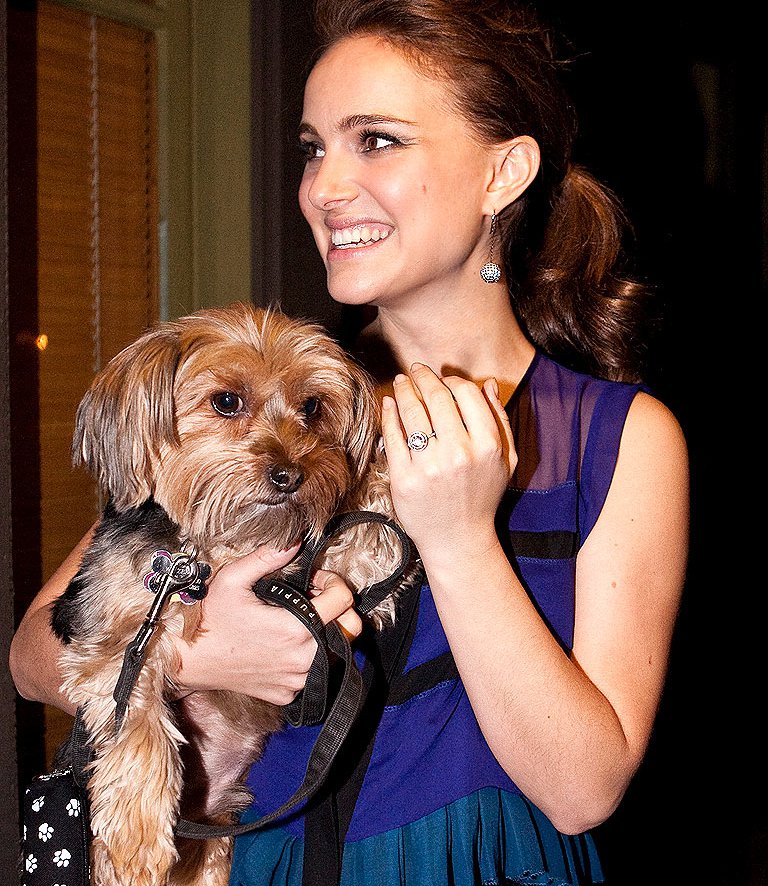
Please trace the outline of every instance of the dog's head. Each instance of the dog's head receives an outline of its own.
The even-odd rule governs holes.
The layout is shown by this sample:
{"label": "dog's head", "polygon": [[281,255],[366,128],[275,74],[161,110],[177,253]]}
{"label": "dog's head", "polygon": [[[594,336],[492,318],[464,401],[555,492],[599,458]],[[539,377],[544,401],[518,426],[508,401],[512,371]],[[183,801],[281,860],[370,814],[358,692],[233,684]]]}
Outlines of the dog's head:
{"label": "dog's head", "polygon": [[377,405],[369,377],[320,327],[285,317],[281,312],[236,304],[225,308],[205,310],[155,327],[115,357],[96,378],[78,408],[73,448],[75,461],[88,467],[119,511],[138,506],[152,496],[189,537],[198,541],[214,537],[222,544],[239,546],[247,539],[286,546],[306,533],[317,534],[345,500],[353,496],[369,465],[379,428]]}

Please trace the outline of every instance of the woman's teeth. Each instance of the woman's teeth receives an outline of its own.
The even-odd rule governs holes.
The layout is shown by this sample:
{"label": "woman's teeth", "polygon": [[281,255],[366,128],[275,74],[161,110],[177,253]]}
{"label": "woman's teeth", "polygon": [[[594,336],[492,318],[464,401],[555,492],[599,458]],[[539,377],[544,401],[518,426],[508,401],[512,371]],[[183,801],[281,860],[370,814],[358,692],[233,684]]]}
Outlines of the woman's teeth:
{"label": "woman's teeth", "polygon": [[389,230],[368,226],[357,226],[352,228],[347,228],[331,231],[331,241],[334,246],[338,248],[351,248],[365,246],[369,244],[386,238],[389,234]]}

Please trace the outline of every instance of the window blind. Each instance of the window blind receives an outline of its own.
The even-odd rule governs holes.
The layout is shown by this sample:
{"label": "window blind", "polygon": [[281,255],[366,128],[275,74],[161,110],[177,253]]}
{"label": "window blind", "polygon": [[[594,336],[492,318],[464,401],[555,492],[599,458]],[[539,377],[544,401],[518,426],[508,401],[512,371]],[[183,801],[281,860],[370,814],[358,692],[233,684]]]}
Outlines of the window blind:
{"label": "window blind", "polygon": [[39,366],[42,561],[44,579],[50,575],[97,516],[98,502],[94,485],[83,471],[72,471],[70,452],[76,407],[94,375],[114,354],[135,338],[158,316],[156,138],[156,53],[154,35],[140,29],[40,0],[37,19],[38,303],[40,361]]}

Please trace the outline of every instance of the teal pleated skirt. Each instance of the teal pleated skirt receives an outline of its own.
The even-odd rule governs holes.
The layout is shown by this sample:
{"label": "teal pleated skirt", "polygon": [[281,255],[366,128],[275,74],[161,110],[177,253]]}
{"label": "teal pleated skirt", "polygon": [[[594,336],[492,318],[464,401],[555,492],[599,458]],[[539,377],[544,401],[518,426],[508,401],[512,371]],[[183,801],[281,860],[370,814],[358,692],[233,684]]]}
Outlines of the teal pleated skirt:
{"label": "teal pleated skirt", "polygon": [[[495,788],[484,788],[410,824],[345,845],[340,886],[503,886],[510,883],[525,886],[590,886],[604,882],[593,839],[588,835],[569,836],[558,833],[546,817],[524,797]],[[275,827],[237,838],[230,886],[301,886],[303,866],[303,840]]]}

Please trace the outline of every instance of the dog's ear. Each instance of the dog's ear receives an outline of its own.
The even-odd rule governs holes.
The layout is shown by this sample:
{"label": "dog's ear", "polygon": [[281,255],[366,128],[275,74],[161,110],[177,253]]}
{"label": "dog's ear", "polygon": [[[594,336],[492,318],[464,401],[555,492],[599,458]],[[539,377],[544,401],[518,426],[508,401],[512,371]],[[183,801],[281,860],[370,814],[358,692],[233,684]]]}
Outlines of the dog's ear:
{"label": "dog's ear", "polygon": [[154,493],[154,469],[162,444],[176,442],[173,389],[175,374],[180,354],[179,338],[169,327],[162,327],[145,334],[114,357],[96,377],[81,402],[77,411],[73,444],[73,461],[88,468],[118,510],[139,506]]}
{"label": "dog's ear", "polygon": [[345,444],[352,463],[355,484],[360,483],[369,469],[377,441],[381,432],[380,412],[371,377],[360,367],[353,363],[349,365],[349,384],[353,399],[353,406],[351,420],[348,424]]}

